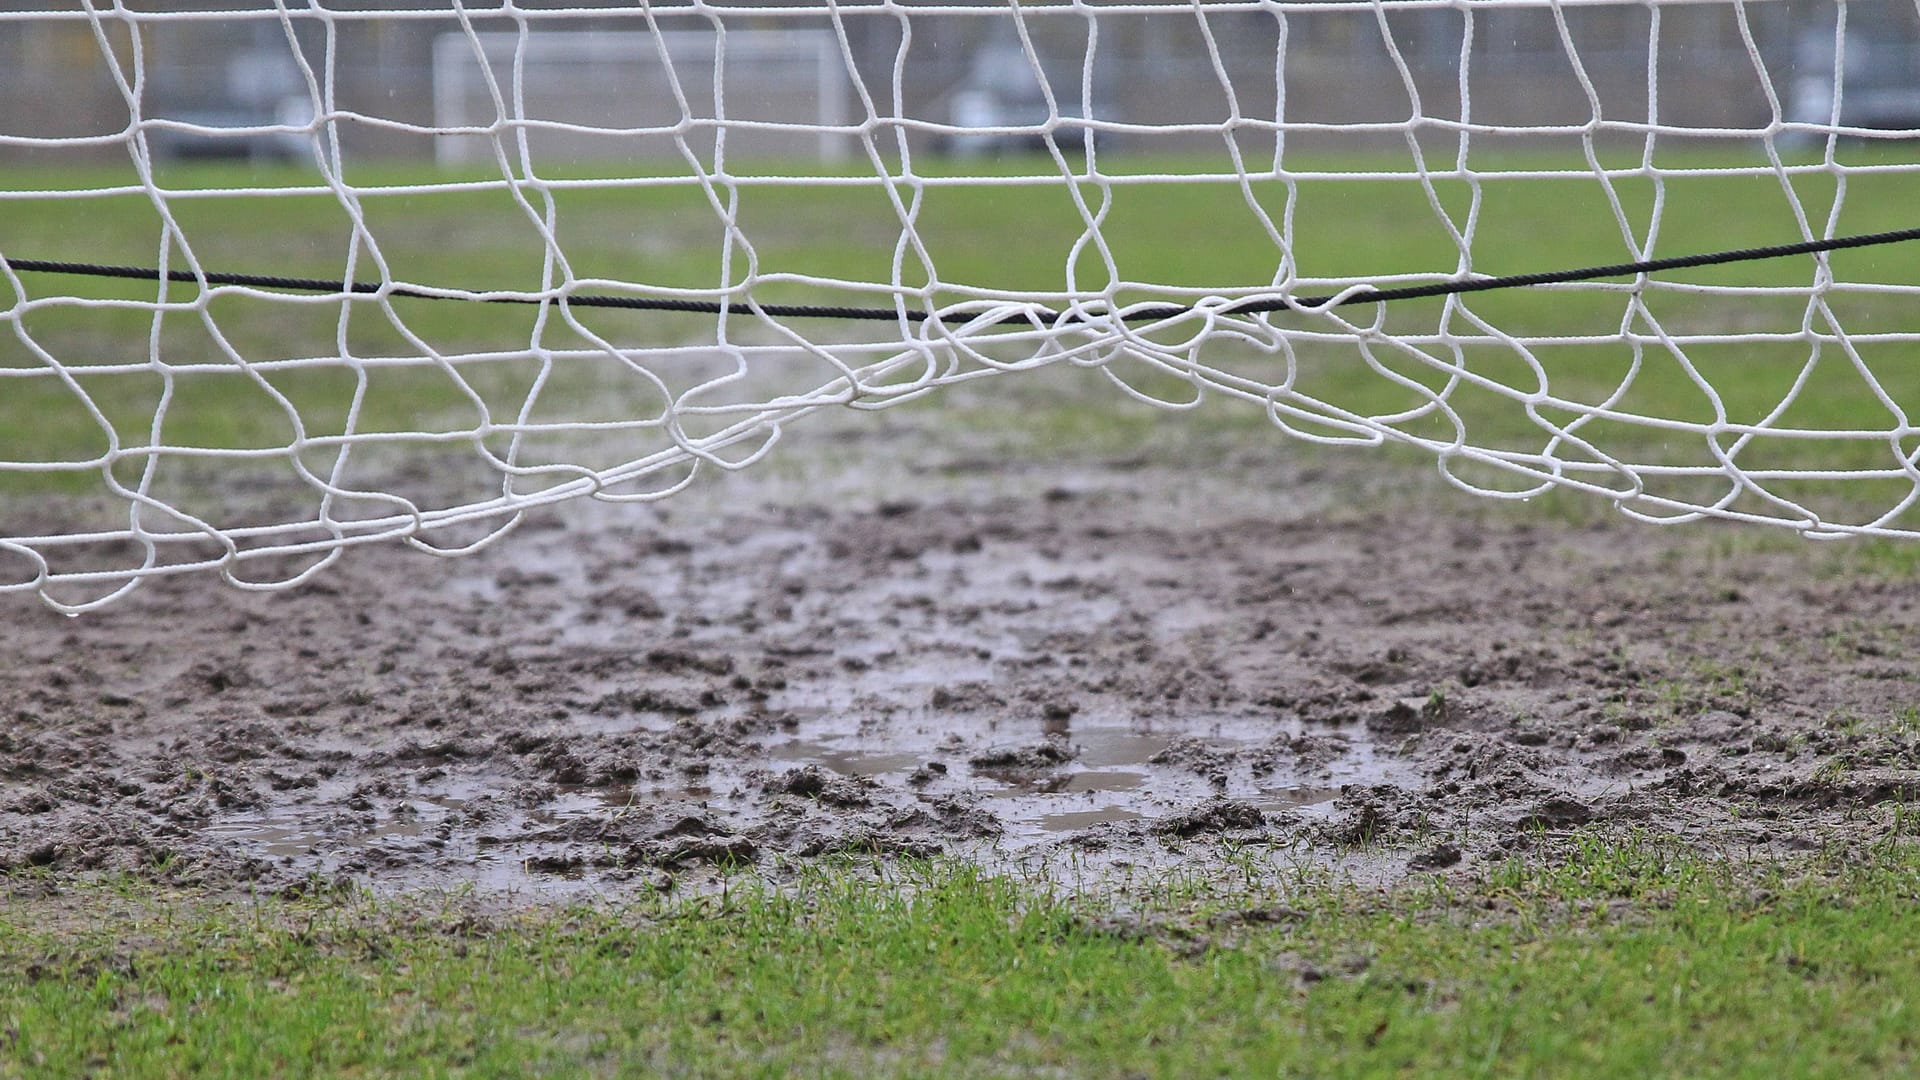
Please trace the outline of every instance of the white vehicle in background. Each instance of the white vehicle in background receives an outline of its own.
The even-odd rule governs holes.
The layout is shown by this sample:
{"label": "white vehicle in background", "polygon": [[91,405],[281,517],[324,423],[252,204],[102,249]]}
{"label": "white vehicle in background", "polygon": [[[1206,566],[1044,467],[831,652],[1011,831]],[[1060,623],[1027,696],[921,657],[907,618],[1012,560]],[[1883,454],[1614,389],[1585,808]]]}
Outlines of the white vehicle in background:
{"label": "white vehicle in background", "polygon": [[170,122],[148,128],[148,146],[156,158],[181,160],[242,159],[257,163],[310,163],[315,160],[314,137],[308,131],[316,115],[308,98],[290,96],[265,106],[233,106],[178,110],[154,119]]}
{"label": "white vehicle in background", "polygon": [[316,112],[304,79],[289,53],[281,50],[258,48],[240,52],[227,61],[214,93],[159,95],[162,104],[146,118],[155,122],[146,127],[149,151],[158,159],[238,159],[261,163],[312,163],[315,159],[315,138],[312,132]]}
{"label": "white vehicle in background", "polygon": [[[1110,148],[1112,134],[1088,126],[1084,121],[1117,119],[1117,109],[1096,97],[1091,104],[1083,100],[1080,66],[1062,65],[1044,57],[1038,71],[1023,47],[1015,42],[1000,42],[983,47],[974,57],[968,76],[949,97],[949,121],[958,130],[942,139],[940,149],[959,158],[1045,152],[1049,133],[1061,149],[1070,152],[1084,148],[1089,138],[1101,149]],[[1046,90],[1051,90],[1054,105],[1050,110]]]}

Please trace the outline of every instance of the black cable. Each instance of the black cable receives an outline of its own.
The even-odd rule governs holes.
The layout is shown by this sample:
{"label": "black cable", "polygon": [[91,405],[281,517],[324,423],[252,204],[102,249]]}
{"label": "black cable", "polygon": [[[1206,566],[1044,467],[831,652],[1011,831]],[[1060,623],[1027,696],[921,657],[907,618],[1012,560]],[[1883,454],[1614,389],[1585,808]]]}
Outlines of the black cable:
{"label": "black cable", "polygon": [[[1873,233],[1563,270],[1449,281],[1389,289],[1364,289],[1341,295],[1257,298],[1224,305],[1214,310],[1227,315],[1317,310],[1366,303],[1380,303],[1648,274],[1677,269],[1723,265],[1891,244],[1920,239],[1920,227]],[[549,298],[496,296],[457,297],[405,286],[265,275],[173,270],[164,273],[166,280],[192,284],[240,286],[295,291],[387,295],[430,300],[460,300],[512,304],[538,304],[552,298],[572,306],[719,315],[723,313],[791,318],[924,322],[932,316],[922,310],[819,305],[721,303],[709,301],[590,294]],[[13,271],[155,281],[164,275],[156,268],[0,257]],[[1129,309],[1121,316],[1125,322],[1145,322],[1177,317],[1197,311],[1197,306],[1166,304]],[[1097,313],[1064,313],[1037,308],[1030,313],[1036,320],[1082,322]]]}
{"label": "black cable", "polygon": [[[380,284],[363,282],[350,285],[340,280],[216,272],[197,273],[189,270],[170,270],[163,275],[167,280],[192,284],[225,285],[324,293],[378,294],[384,290]],[[0,261],[17,271],[153,281],[163,276],[157,268],[9,258],[0,255]],[[564,301],[572,306],[709,314],[718,314],[723,306],[717,302],[604,295],[567,296]],[[814,305],[762,305],[758,310],[779,317],[809,317],[874,320],[893,320],[899,317],[894,310]],[[543,298],[500,296],[461,297],[397,285],[386,291],[388,295],[421,299],[530,305],[543,302]],[[724,306],[735,314],[753,314],[753,306],[735,303]],[[910,311],[907,318],[916,322],[928,318],[924,312]]]}

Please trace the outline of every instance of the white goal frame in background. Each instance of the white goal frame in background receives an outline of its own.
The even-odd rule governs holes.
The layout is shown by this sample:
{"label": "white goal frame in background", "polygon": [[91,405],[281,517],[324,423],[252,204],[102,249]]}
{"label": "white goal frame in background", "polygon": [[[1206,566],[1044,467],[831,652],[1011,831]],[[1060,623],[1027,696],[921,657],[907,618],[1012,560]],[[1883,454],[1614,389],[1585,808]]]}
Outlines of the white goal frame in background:
{"label": "white goal frame in background", "polygon": [[[437,163],[448,168],[494,161],[496,137],[512,140],[517,132],[550,132],[603,137],[591,160],[619,159],[617,134],[729,130],[740,134],[802,131],[811,138],[819,162],[844,162],[856,144],[850,123],[850,77],[840,44],[829,31],[667,30],[658,32],[557,30],[441,34],[433,43],[432,64],[434,149]],[[678,121],[657,125],[615,124],[582,113],[581,104],[594,95],[567,92],[565,85],[590,86],[608,74],[630,75],[638,70],[645,82],[671,83],[676,91],[705,97],[714,103],[713,115],[690,124]],[[719,72],[745,65],[759,78],[771,71],[792,71],[791,92],[815,106],[805,123],[729,117]],[[676,101],[660,103],[678,114]]]}

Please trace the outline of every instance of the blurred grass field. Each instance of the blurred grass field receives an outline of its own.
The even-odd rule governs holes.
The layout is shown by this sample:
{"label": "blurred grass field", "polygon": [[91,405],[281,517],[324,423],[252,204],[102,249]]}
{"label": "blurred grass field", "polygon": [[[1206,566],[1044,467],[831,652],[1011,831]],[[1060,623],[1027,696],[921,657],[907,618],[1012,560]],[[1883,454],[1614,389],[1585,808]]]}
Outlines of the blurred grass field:
{"label": "blurred grass field", "polygon": [[[373,301],[227,295],[159,319],[141,305],[52,304],[21,315],[17,327],[59,361],[101,416],[13,334],[1,336],[0,462],[35,462],[38,472],[0,472],[9,491],[96,489],[111,426],[124,446],[147,445],[164,382],[154,370],[88,374],[91,368],[145,364],[152,338],[166,363],[226,366],[174,377],[161,443],[186,447],[269,449],[344,431],[354,408],[356,432],[456,432],[515,419],[538,373],[537,364],[485,362],[474,354],[526,348],[538,317],[533,308],[397,299],[389,317]],[[1364,157],[1289,164],[1316,176],[1297,184],[1129,183],[1125,177],[1220,168],[1214,160],[1115,158],[1116,186],[1077,185],[1101,216],[1105,254],[1084,243],[1087,221],[1066,186],[929,185],[915,208],[914,229],[951,301],[971,289],[1047,293],[1109,284],[1108,257],[1121,281],[1197,291],[1267,284],[1284,268],[1267,225],[1291,220],[1293,270],[1307,279],[1377,280],[1395,275],[1454,273],[1460,256],[1447,222],[1465,223],[1477,186],[1460,179],[1339,179],[1407,164]],[[1774,333],[1781,341],[1689,344],[1688,368],[1655,344],[1640,357],[1617,340],[1625,303],[1617,291],[1515,290],[1472,297],[1471,312],[1506,334],[1594,340],[1535,345],[1529,358],[1504,345],[1466,344],[1459,362],[1524,395],[1540,378],[1557,398],[1694,424],[1727,421],[1819,430],[1893,430],[1897,409],[1920,408],[1920,368],[1909,340],[1864,341],[1856,361],[1831,345],[1809,365],[1804,296],[1715,294],[1667,288],[1673,282],[1805,289],[1815,263],[1806,257],[1688,271],[1654,283],[1635,333]],[[1633,257],[1620,222],[1641,233],[1660,204],[1659,255],[1704,252],[1797,240],[1800,216],[1842,235],[1908,227],[1913,180],[1892,150],[1852,150],[1847,173],[1795,172],[1787,186],[1770,174],[1504,178],[1497,174],[1581,168],[1565,158],[1517,156],[1484,161],[1470,246],[1476,273],[1502,274],[1619,262]],[[394,279],[441,288],[538,289],[545,247],[531,216],[548,212],[539,190],[523,206],[508,191],[434,188],[455,177],[410,165],[353,171],[361,213]],[[284,194],[320,181],[313,172],[199,165],[161,172],[167,209],[204,268],[337,279],[353,246],[352,218],[333,194]],[[720,284],[726,234],[706,192],[691,186],[572,186],[590,175],[551,176],[553,234],[576,276],[690,289]],[[891,280],[903,227],[885,191],[875,186],[782,186],[755,182],[749,168],[736,207],[759,273],[874,283]],[[1280,360],[1229,341],[1207,348],[1202,360],[1262,384],[1291,377],[1297,391],[1362,417],[1417,413],[1396,426],[1418,438],[1453,439],[1453,419],[1430,406],[1447,373],[1388,347],[1361,352],[1338,340],[1303,343],[1290,373]],[[164,230],[153,199],[134,194],[20,201],[0,225],[0,253],[27,258],[153,265]],[[658,413],[666,401],[614,365],[579,361],[549,372],[531,421],[619,420]],[[1512,396],[1464,384],[1446,396],[1476,445],[1538,453],[1578,411],[1543,406],[1534,417]],[[1920,445],[1915,439],[1761,440],[1741,451],[1748,468],[1891,469]],[[1705,437],[1598,418],[1579,429],[1606,453],[1650,463],[1712,464]],[[581,327],[622,348],[686,345],[712,336],[710,317],[580,310]],[[1914,330],[1910,294],[1841,290],[1828,300],[1852,334],[1900,334]],[[1910,287],[1920,280],[1920,245],[1906,244],[1829,255],[1836,280]],[[35,273],[24,278],[27,297],[150,302],[153,285]],[[1911,486],[1899,479],[1782,486],[1781,493],[1834,506],[1887,507]],[[126,170],[13,170],[0,173],[6,191],[94,191],[130,181]],[[755,288],[758,301],[875,304],[876,294],[779,279]],[[1441,300],[1395,304],[1379,314],[1384,334],[1433,333],[1443,320]],[[415,362],[355,369],[341,363],[272,371],[273,363],[338,356],[417,358],[429,350],[465,360],[446,368]],[[1662,170],[1751,169],[1766,163],[1752,151],[1662,156]],[[1178,376],[1121,361],[1112,370],[1159,397],[1191,397]],[[1140,407],[1095,386],[1084,401],[1056,408],[1124,414]],[[1259,407],[1213,409],[1205,422],[1237,430],[1267,423]],[[1029,162],[928,168],[950,178],[1036,171]],[[539,340],[553,350],[589,348],[591,339],[552,319]],[[821,341],[854,340],[870,328],[809,322],[799,328]],[[916,252],[904,253],[900,277],[909,287],[929,284]],[[1297,330],[1333,330],[1317,317],[1276,318]],[[728,281],[745,280],[746,253],[736,249]],[[119,462],[121,482],[133,483],[142,457]],[[1468,337],[1481,332],[1457,314],[1446,327]],[[362,248],[359,280],[380,276]],[[191,302],[195,288],[174,284],[168,298]],[[1121,300],[1167,296],[1123,286]],[[231,355],[270,369],[242,372]],[[206,196],[242,186],[259,194]]]}

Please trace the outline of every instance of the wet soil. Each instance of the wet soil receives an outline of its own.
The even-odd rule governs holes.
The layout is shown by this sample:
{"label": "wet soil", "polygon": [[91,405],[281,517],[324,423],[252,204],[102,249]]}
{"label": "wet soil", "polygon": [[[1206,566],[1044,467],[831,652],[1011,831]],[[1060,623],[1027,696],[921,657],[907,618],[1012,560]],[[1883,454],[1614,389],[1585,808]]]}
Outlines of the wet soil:
{"label": "wet soil", "polygon": [[[1466,503],[1420,486],[1379,496],[1374,461],[1301,457],[1274,443],[1222,455],[1044,456],[977,469],[966,448],[922,438],[885,473],[731,480],[657,508],[574,506],[544,516],[482,555],[444,562],[397,548],[361,551],[292,593],[244,594],[204,577],[154,581],[123,603],[75,620],[10,602],[0,643],[0,871],[125,872],[213,886],[282,889],[348,881],[390,891],[468,882],[542,897],[654,887],[748,863],[767,871],[838,853],[1164,866],[1219,858],[1223,843],[1275,846],[1385,876],[1471,872],[1585,826],[1640,828],[1720,851],[1782,851],[1871,839],[1920,785],[1920,669],[1908,656],[1920,618],[1920,585],[1902,577],[1839,573],[1803,544],[1729,544],[1725,530],[1561,524]],[[912,428],[856,418],[876,441]]]}

